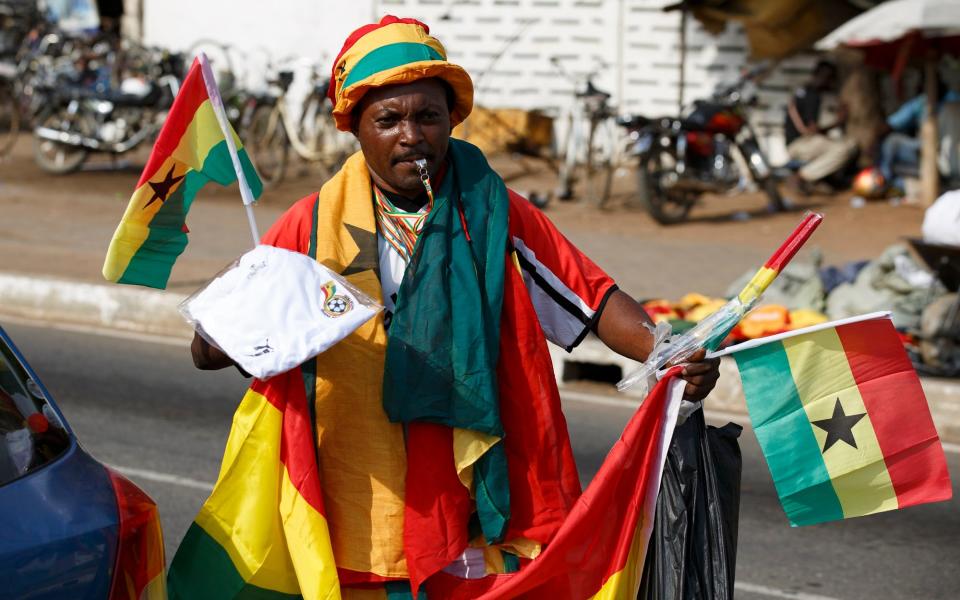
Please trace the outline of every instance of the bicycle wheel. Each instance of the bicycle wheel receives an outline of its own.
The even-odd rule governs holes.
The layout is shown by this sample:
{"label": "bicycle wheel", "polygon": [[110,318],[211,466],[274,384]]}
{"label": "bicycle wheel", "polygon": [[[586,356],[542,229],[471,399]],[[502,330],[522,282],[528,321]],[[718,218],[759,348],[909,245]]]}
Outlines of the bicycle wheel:
{"label": "bicycle wheel", "polygon": [[264,186],[268,187],[279,184],[284,178],[287,165],[289,145],[279,112],[274,105],[261,105],[255,109],[251,118],[245,144],[252,162],[259,175]]}
{"label": "bicycle wheel", "polygon": [[588,140],[585,173],[585,189],[582,195],[585,201],[598,208],[606,208],[612,192],[614,174],[620,163],[618,148],[618,131],[615,122],[611,116],[602,119],[594,124]]}
{"label": "bicycle wheel", "polygon": [[17,99],[8,85],[3,85],[0,89],[0,158],[4,157],[11,152],[18,136],[21,123]]}
{"label": "bicycle wheel", "polygon": [[616,124],[610,119],[603,119],[594,123],[583,123],[585,131],[573,133],[575,139],[567,145],[567,151],[558,169],[559,183],[558,194],[561,199],[576,199],[594,207],[605,208],[612,192],[613,176],[618,164],[616,148],[616,132],[612,128]]}

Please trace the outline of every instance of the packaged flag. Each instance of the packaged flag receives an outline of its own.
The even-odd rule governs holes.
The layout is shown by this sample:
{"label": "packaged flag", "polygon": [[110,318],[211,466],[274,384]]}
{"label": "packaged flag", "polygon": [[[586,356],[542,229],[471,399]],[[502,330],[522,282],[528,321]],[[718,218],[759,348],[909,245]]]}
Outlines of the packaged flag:
{"label": "packaged flag", "polygon": [[382,309],[374,300],[310,257],[273,246],[260,245],[242,256],[209,283],[181,303],[180,312],[206,340],[223,351],[243,369],[258,379],[264,379],[289,370],[316,356],[351,333]]}

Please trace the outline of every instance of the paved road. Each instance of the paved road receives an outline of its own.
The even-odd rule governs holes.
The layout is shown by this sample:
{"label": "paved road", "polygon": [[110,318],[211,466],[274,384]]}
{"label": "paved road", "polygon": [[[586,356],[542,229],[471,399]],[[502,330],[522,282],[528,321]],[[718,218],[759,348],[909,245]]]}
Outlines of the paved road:
{"label": "paved road", "polygon": [[[187,347],[16,324],[4,325],[55,397],[85,447],[102,461],[123,467],[160,504],[169,559],[216,476],[232,413],[246,385],[236,372],[203,373],[193,369]],[[960,504],[958,500],[842,522],[792,530],[783,516],[753,434],[747,428],[742,438],[744,470],[737,582],[740,599],[795,598],[802,600],[857,599],[881,600],[955,598],[960,584]],[[565,405],[582,480],[589,481],[631,412],[607,403],[567,399]],[[947,454],[956,496],[960,479],[960,456]]]}

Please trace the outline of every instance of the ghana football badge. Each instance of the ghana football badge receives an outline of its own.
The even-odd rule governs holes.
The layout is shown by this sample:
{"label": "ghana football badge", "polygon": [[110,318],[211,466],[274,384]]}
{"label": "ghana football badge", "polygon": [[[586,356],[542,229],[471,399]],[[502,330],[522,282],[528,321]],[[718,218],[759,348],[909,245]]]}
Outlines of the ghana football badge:
{"label": "ghana football badge", "polygon": [[352,301],[348,296],[341,294],[337,294],[337,289],[334,281],[329,281],[321,287],[325,298],[322,310],[328,317],[335,318],[341,316],[349,312],[353,307]]}

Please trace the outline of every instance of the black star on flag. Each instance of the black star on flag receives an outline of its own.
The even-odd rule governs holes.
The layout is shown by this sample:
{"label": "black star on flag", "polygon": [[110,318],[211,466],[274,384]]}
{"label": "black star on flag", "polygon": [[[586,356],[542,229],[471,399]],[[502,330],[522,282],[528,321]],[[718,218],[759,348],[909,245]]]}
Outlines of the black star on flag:
{"label": "black star on flag", "polygon": [[148,207],[154,202],[158,200],[162,203],[167,199],[174,185],[183,179],[184,175],[173,177],[175,166],[171,167],[163,181],[159,182],[148,182],[154,193],[150,200],[145,204],[144,209]]}
{"label": "black star on flag", "polygon": [[344,225],[359,250],[357,254],[353,259],[350,264],[345,267],[341,274],[345,276],[368,270],[377,270],[379,259],[377,248],[377,242],[376,233],[368,231],[359,227],[350,224],[344,223]]}
{"label": "black star on flag", "polygon": [[810,422],[814,425],[827,432],[825,444],[822,452],[824,453],[840,440],[845,442],[854,448],[858,448],[852,430],[853,426],[864,417],[866,413],[846,415],[838,397],[837,398],[832,418]]}

